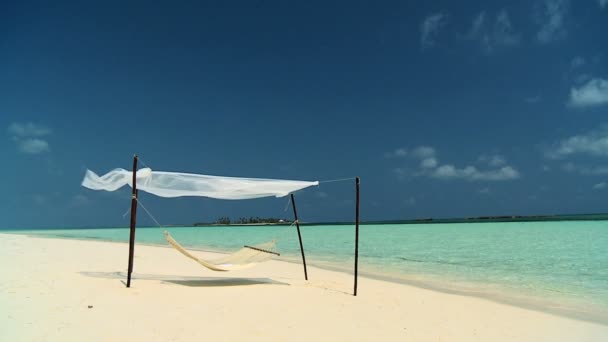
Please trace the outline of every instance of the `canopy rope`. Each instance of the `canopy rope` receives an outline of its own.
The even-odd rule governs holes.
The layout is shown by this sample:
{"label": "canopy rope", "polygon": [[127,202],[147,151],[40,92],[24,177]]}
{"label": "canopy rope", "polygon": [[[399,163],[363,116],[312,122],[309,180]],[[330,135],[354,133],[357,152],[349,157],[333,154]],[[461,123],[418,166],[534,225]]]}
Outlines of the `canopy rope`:
{"label": "canopy rope", "polygon": [[335,179],[319,181],[319,183],[325,183],[338,182],[351,180],[355,180],[357,178],[355,177],[348,177],[350,178],[345,178]]}
{"label": "canopy rope", "polygon": [[136,198],[136,200],[139,206],[141,206],[151,219],[156,223],[159,228],[164,228],[148,210],[139,199],[140,198]]}

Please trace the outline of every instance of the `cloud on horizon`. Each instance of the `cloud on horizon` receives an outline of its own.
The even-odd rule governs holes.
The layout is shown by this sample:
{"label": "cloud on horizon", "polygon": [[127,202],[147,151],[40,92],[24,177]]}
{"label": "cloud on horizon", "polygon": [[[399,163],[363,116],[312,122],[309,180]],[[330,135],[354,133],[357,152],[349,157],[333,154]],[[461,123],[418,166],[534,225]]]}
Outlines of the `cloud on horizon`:
{"label": "cloud on horizon", "polygon": [[542,97],[539,95],[535,96],[533,96],[525,98],[524,100],[525,102],[530,104],[534,104],[538,103],[542,101]]}
{"label": "cloud on horizon", "polygon": [[572,173],[578,173],[582,175],[590,176],[595,175],[603,175],[608,174],[608,166],[592,166],[580,165],[570,162],[562,165],[561,168],[564,171]]}
{"label": "cloud on horizon", "polygon": [[434,157],[436,153],[435,149],[429,146],[419,146],[415,148],[414,148],[411,153],[413,157],[420,158],[429,158]]}
{"label": "cloud on horizon", "polygon": [[478,190],[479,195],[480,194],[486,195],[491,193],[491,190],[487,187],[483,188]]}
{"label": "cloud on horizon", "polygon": [[34,138],[26,138],[28,139],[20,140],[17,142],[19,150],[24,153],[29,154],[38,154],[50,151],[49,143],[45,140]]}
{"label": "cloud on horizon", "polygon": [[520,178],[519,172],[511,166],[506,166],[496,170],[490,170],[482,171],[473,166],[469,166],[459,169],[450,164],[446,164],[441,166],[434,170],[434,172],[430,174],[431,177],[441,179],[462,179],[470,181],[498,181],[511,180]]}
{"label": "cloud on horizon", "polygon": [[492,22],[488,20],[485,11],[480,12],[473,20],[469,31],[465,34],[465,38],[470,40],[477,41],[480,43],[485,53],[491,53],[496,49],[502,47],[511,47],[519,45],[521,41],[521,35],[514,31],[508,12],[503,9],[497,14],[496,19]]}
{"label": "cloud on horizon", "polygon": [[458,168],[451,164],[446,164],[440,165],[435,149],[429,146],[418,146],[407,155],[415,160],[419,161],[418,167],[408,167],[396,168],[393,170],[399,178],[410,177],[425,177],[446,180],[455,180],[457,179],[471,181],[501,181],[518,179],[521,175],[515,168],[506,164],[506,159],[500,155],[483,155],[477,159],[493,168],[486,170],[481,170],[474,166],[469,165],[463,168]]}
{"label": "cloud on horizon", "polygon": [[435,168],[438,164],[438,162],[436,158],[432,157],[428,158],[426,158],[421,161],[420,166],[420,167],[425,168]]}
{"label": "cloud on horizon", "polygon": [[13,135],[19,137],[38,137],[48,135],[52,133],[51,129],[45,126],[32,123],[32,122],[23,123],[19,123],[13,122],[8,127],[8,132]]}
{"label": "cloud on horizon", "polygon": [[478,161],[482,163],[486,163],[490,166],[496,167],[505,165],[506,164],[506,160],[504,156],[496,154],[494,155],[488,155],[482,154],[478,159]]}
{"label": "cloud on horizon", "polygon": [[430,15],[425,18],[421,24],[420,27],[421,34],[420,39],[420,43],[423,50],[432,47],[436,45],[436,38],[441,28],[447,24],[447,14],[442,12],[438,12]]}
{"label": "cloud on horizon", "polygon": [[69,206],[75,207],[82,206],[86,205],[90,203],[90,199],[86,196],[81,194],[77,194],[73,196],[72,196],[69,202]]}
{"label": "cloud on horizon", "polygon": [[577,88],[573,86],[570,91],[569,104],[570,106],[579,108],[594,107],[608,104],[608,80],[600,78],[594,78]]}
{"label": "cloud on horizon", "polygon": [[427,158],[434,157],[436,152],[435,152],[434,148],[427,146],[418,146],[412,149],[409,149],[405,147],[401,147],[389,152],[385,152],[384,156],[387,158],[401,158],[409,156],[417,158]]}
{"label": "cloud on horizon", "polygon": [[33,122],[21,123],[13,122],[8,127],[8,132],[12,139],[16,144],[19,151],[28,154],[38,154],[50,151],[50,146],[47,140],[40,138],[49,135],[52,133],[51,129],[45,126],[32,123]]}
{"label": "cloud on horizon", "polygon": [[394,150],[389,152],[385,152],[384,154],[385,158],[398,158],[405,157],[408,155],[409,151],[405,148],[398,148]]}
{"label": "cloud on horizon", "polygon": [[328,193],[327,193],[323,191],[316,191],[314,194],[315,197],[320,198],[327,198],[329,196]]}
{"label": "cloud on horizon", "polygon": [[550,148],[545,151],[545,157],[552,159],[560,159],[574,155],[584,155],[605,157],[608,156],[608,126],[604,126],[600,129],[594,130],[586,133],[572,136],[562,140],[556,143]]}
{"label": "cloud on horizon", "polygon": [[586,63],[585,59],[583,57],[579,56],[575,56],[571,62],[571,69],[576,69],[585,65]]}
{"label": "cloud on horizon", "polygon": [[542,8],[542,12],[539,17],[539,21],[541,26],[536,36],[539,42],[545,44],[563,39],[568,34],[564,26],[564,22],[569,10],[569,0],[545,0]]}

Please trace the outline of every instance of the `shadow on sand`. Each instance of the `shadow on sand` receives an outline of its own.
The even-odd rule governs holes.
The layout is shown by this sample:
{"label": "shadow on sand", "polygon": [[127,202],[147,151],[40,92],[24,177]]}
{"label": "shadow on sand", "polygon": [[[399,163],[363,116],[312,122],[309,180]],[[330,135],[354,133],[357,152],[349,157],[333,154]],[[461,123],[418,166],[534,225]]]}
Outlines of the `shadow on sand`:
{"label": "shadow on sand", "polygon": [[[133,280],[154,280],[166,283],[171,283],[184,286],[197,287],[233,286],[257,285],[261,284],[278,285],[290,285],[287,283],[281,282],[267,278],[242,278],[220,277],[201,277],[183,276],[165,275],[143,274],[134,274],[131,275]],[[89,277],[109,279],[116,279],[124,281],[127,277],[125,272],[78,272],[81,274]]]}

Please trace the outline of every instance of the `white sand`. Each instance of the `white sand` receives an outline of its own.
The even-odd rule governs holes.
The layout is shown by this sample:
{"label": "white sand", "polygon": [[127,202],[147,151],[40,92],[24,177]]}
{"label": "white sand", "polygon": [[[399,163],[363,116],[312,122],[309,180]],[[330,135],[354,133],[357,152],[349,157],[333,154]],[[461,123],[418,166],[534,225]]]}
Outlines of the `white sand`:
{"label": "white sand", "polygon": [[125,288],[121,274],[127,267],[128,244],[101,242],[35,238],[0,233],[0,341],[318,341],[608,341],[608,326],[561,317],[477,298],[443,293],[405,285],[365,278],[359,278],[359,297],[351,296],[353,276],[309,267],[310,281],[304,282],[302,266],[278,261],[267,262],[251,269],[232,273],[218,273],[207,270],[169,248],[136,245],[135,276],[131,289]]}

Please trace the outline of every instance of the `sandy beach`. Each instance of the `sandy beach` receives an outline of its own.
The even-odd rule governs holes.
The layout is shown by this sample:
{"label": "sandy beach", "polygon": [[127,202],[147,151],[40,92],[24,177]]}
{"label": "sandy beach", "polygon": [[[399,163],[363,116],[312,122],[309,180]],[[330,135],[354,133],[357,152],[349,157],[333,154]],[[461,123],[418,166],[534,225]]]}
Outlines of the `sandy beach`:
{"label": "sandy beach", "polygon": [[[558,316],[499,303],[484,299],[445,293],[363,277],[359,279],[359,296],[352,297],[352,275],[309,267],[309,282],[304,281],[301,266],[281,261],[270,261],[247,270],[227,273],[210,272],[169,248],[137,245],[132,288],[125,288],[124,281],[128,249],[124,243],[35,238],[20,235],[2,234],[0,241],[0,306],[0,341],[194,341],[209,340],[232,341],[544,341],[605,341],[608,337],[608,326]],[[212,253],[194,252],[202,257],[213,257]]]}

